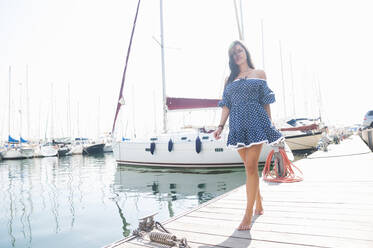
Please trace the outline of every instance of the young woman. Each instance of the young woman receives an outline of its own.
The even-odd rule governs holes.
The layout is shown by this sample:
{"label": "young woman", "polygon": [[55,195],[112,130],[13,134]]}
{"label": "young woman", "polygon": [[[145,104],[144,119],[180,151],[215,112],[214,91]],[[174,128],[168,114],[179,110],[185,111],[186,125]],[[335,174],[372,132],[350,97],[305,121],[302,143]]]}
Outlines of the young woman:
{"label": "young woman", "polygon": [[[229,49],[229,66],[231,71],[229,76],[226,81],[222,100],[218,103],[222,110],[221,120],[217,130],[215,130],[214,135],[215,139],[219,139],[226,121],[229,115],[229,133],[227,141],[227,146],[237,150],[242,159],[245,166],[246,176],[246,192],[247,202],[245,214],[237,230],[250,230],[253,213],[259,215],[263,214],[263,210],[262,201],[259,188],[258,161],[263,143],[273,144],[282,141],[284,138],[280,132],[273,126],[271,117],[270,104],[276,101],[273,91],[268,88],[264,71],[254,69],[249,53],[245,46],[239,41],[234,41]],[[252,211],[255,202],[255,212]]]}

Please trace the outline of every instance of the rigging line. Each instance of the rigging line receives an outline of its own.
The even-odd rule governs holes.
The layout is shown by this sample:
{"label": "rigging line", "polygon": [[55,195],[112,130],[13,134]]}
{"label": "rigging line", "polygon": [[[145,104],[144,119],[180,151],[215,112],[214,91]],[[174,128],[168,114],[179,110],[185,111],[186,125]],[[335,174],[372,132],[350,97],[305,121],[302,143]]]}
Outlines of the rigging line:
{"label": "rigging line", "polygon": [[121,85],[119,96],[117,104],[117,107],[115,116],[112,129],[112,135],[114,132],[115,126],[119,111],[122,104],[121,103],[121,99],[123,96],[123,89],[125,78],[127,68],[129,57],[131,47],[134,33],[135,28],[138,14],[140,4],[141,0],[139,0],[137,6],[136,13],[135,17],[131,34],[130,41],[128,48],[125,64],[122,80]]}

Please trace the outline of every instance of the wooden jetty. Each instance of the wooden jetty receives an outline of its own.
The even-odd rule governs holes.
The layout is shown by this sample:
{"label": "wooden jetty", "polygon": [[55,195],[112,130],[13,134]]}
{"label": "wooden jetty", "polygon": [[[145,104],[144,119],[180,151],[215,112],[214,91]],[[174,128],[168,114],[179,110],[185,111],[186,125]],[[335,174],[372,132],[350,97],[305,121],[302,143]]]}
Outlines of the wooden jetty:
{"label": "wooden jetty", "polygon": [[[260,185],[263,198],[264,210],[264,215],[254,217],[252,229],[248,231],[237,231],[236,228],[239,224],[244,213],[246,198],[244,185],[207,202],[194,209],[161,223],[177,237],[185,237],[190,247],[233,247],[237,248],[250,247],[290,248],[301,247],[373,247],[373,154],[359,136],[355,135],[344,140],[338,145],[330,145],[328,152],[318,151],[306,158],[294,163],[303,171],[304,181],[296,183],[267,183],[261,180]],[[139,239],[132,236],[109,245],[105,248],[144,247],[164,247],[146,240]]]}

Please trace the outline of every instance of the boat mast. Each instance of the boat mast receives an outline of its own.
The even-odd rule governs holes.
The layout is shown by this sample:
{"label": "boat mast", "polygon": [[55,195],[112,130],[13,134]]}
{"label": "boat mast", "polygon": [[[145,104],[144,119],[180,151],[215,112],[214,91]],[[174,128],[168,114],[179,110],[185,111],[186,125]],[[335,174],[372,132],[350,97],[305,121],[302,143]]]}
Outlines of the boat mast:
{"label": "boat mast", "polygon": [[165,68],[164,49],[164,43],[163,16],[163,0],[160,0],[160,31],[161,45],[160,43],[161,49],[161,53],[162,73],[162,87],[163,93],[162,91],[163,97],[163,133],[166,133],[167,131],[167,114],[166,95],[165,75]]}
{"label": "boat mast", "polygon": [[127,68],[129,57],[130,52],[133,39],[134,32],[136,24],[139,8],[141,0],[139,0],[137,6],[136,13],[132,29],[130,40],[128,48],[127,53],[124,70],[123,73],[120,91],[118,100],[117,105],[117,107],[114,119],[112,130],[112,134],[114,135],[115,126],[118,115],[119,112],[121,107],[124,103],[123,94],[123,90],[125,79]]}
{"label": "boat mast", "polygon": [[240,12],[241,26],[242,40],[244,39],[244,28],[243,19],[242,4],[242,0],[240,0]]}
{"label": "boat mast", "polygon": [[68,84],[68,91],[67,108],[67,134],[70,138],[72,137],[71,126],[71,116],[70,99],[70,81]]}
{"label": "boat mast", "polygon": [[280,54],[281,70],[282,83],[283,93],[283,100],[284,116],[282,117],[287,118],[286,110],[285,95],[285,85],[283,69],[282,51],[281,41],[279,41]]}
{"label": "boat mast", "polygon": [[[20,92],[20,96],[19,109],[18,111],[20,116],[19,131],[19,136],[21,139],[22,135],[22,82],[19,83]],[[21,140],[20,141],[21,143]]]}
{"label": "boat mast", "polygon": [[77,137],[81,138],[80,137],[80,133],[79,120],[79,102],[77,102]]}
{"label": "boat mast", "polygon": [[55,139],[54,138],[53,135],[54,131],[53,127],[54,129],[53,122],[53,111],[54,113],[53,104],[53,83],[51,83],[51,140]]}
{"label": "boat mast", "polygon": [[11,109],[11,66],[9,66],[9,95],[8,100],[9,98],[9,103],[8,108],[9,106],[8,119],[8,136],[10,136],[10,125]]}
{"label": "boat mast", "polygon": [[317,82],[319,94],[318,96],[319,96],[318,100],[319,108],[319,114],[320,122],[322,122],[321,114],[322,104],[322,98],[321,91],[320,82],[317,76]]}
{"label": "boat mast", "polygon": [[290,54],[289,58],[290,68],[291,75],[292,89],[293,97],[292,95],[293,107],[293,116],[295,116],[295,96],[294,83],[293,74],[292,61],[292,57],[290,52],[289,56]]}
{"label": "boat mast", "polygon": [[157,120],[156,115],[157,117],[156,112],[156,93],[154,89],[153,91],[153,104],[154,120],[154,134],[158,133],[157,132]]}
{"label": "boat mast", "polygon": [[261,34],[262,38],[261,36],[262,40],[262,67],[265,72],[265,65],[264,50],[264,28],[263,19],[261,19]]}
{"label": "boat mast", "polygon": [[[239,39],[242,40],[243,40],[243,36],[242,29],[241,30],[242,26],[241,27],[239,17],[238,13],[236,0],[233,0],[235,11],[236,20],[239,34]],[[242,20],[241,21],[242,23]]]}
{"label": "boat mast", "polygon": [[100,95],[98,98],[97,114],[97,138],[101,137],[100,136]]}
{"label": "boat mast", "polygon": [[31,136],[30,131],[30,112],[29,105],[30,107],[29,90],[28,82],[29,80],[29,68],[27,64],[26,66],[26,97],[27,113],[27,132],[28,138],[29,140]]}

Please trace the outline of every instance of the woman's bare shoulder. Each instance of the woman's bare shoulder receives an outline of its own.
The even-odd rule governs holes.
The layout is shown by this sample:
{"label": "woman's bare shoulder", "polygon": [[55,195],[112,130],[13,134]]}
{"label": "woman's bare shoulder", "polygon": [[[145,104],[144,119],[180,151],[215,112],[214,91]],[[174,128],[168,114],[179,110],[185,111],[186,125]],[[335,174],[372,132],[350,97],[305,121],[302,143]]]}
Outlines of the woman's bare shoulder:
{"label": "woman's bare shoulder", "polygon": [[266,79],[266,74],[264,70],[259,69],[255,69],[255,71],[254,71],[257,77],[261,79],[265,79],[266,81],[267,77]]}

